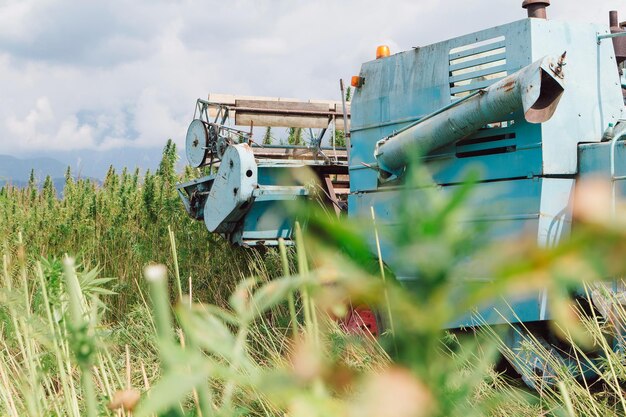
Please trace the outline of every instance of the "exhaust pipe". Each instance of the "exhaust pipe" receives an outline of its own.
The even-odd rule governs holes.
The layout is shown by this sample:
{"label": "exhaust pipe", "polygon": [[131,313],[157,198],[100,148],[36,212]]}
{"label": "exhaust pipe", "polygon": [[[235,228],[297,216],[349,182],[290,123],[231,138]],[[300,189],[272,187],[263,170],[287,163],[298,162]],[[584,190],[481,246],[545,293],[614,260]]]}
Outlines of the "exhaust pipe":
{"label": "exhaust pipe", "polygon": [[[626,37],[616,37],[612,39],[615,52],[618,67],[622,62],[626,61]],[[617,11],[609,11],[609,22],[610,30],[612,34],[625,32],[626,31],[619,22],[619,17]]]}
{"label": "exhaust pipe", "polygon": [[550,0],[524,0],[522,4],[523,8],[527,9],[528,17],[530,18],[534,18],[547,19],[546,9],[550,4]]}
{"label": "exhaust pipe", "polygon": [[554,113],[564,90],[564,78],[565,52],[560,58],[552,57],[545,57],[506,77],[498,82],[432,114],[401,130],[379,141],[376,145],[374,155],[377,160],[381,179],[402,175],[407,164],[418,156],[425,155],[431,151],[451,144],[474,133],[487,124],[508,120],[512,112],[523,110],[525,120],[531,123],[541,123],[550,119]]}

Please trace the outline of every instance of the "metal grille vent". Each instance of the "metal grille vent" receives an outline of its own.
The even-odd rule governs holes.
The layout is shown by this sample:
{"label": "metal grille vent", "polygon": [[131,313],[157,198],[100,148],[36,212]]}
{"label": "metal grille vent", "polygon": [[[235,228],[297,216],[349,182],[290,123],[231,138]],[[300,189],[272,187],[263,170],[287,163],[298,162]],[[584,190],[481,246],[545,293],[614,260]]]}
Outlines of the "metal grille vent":
{"label": "metal grille vent", "polygon": [[504,35],[497,37],[451,49],[449,53],[449,78],[451,101],[470,94],[474,91],[488,86],[498,80],[507,76],[506,48]]}
{"label": "metal grille vent", "polygon": [[516,140],[516,134],[514,132],[470,138],[457,142],[455,154],[457,158],[464,158],[490,155],[514,152],[517,150]]}

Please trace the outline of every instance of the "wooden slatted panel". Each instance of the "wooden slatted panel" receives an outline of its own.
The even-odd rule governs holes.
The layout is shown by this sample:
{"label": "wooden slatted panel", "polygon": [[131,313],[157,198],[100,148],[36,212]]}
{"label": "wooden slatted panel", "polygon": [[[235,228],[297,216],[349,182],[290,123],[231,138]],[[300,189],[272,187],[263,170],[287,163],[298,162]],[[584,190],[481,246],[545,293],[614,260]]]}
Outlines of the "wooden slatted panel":
{"label": "wooden slatted panel", "polygon": [[334,111],[334,107],[329,108],[329,103],[312,103],[308,102],[286,101],[256,100],[236,100],[235,106],[239,112],[241,108],[246,108],[262,110],[280,111],[280,110],[292,112],[304,111],[307,112],[328,112],[330,109]]}
{"label": "wooden slatted panel", "polygon": [[[288,99],[275,97],[263,97],[210,94],[208,98],[208,102],[230,106],[230,115],[234,120],[236,126],[247,127],[252,123],[256,126],[312,128],[324,128],[328,126],[330,116],[335,116],[337,130],[344,130],[342,103],[338,101]],[[209,114],[211,118],[217,116],[217,108],[209,107]],[[347,103],[348,119],[350,114],[350,103]]]}
{"label": "wooden slatted panel", "polygon": [[[253,152],[256,158],[261,159],[300,159],[304,160],[315,159],[315,156],[312,151],[306,149],[288,148],[272,147],[274,148],[264,147],[266,148],[258,147],[253,147]],[[347,151],[344,149],[338,149],[335,154],[340,161],[347,161]],[[334,158],[335,152],[331,150],[323,150],[325,155],[330,158]],[[322,155],[318,155],[317,159],[323,159]]]}

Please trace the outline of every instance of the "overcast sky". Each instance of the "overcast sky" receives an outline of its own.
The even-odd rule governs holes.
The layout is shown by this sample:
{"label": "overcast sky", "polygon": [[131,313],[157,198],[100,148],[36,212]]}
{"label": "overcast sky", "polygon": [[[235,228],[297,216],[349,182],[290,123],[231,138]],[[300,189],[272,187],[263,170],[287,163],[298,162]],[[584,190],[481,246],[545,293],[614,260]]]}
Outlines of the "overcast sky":
{"label": "overcast sky", "polygon": [[[519,0],[409,0],[401,1],[365,0],[203,1],[115,0],[97,1],[75,0],[0,0],[0,152],[16,155],[62,149],[107,150],[128,147],[161,147],[169,136],[182,145],[186,128],[192,116],[196,98],[205,97],[210,92],[307,98],[339,99],[338,80],[358,73],[361,62],[372,59],[378,44],[389,44],[393,53],[526,17]],[[553,0],[548,12],[550,18],[585,20],[606,23],[609,9],[620,9],[626,21],[626,3],[622,0]]]}

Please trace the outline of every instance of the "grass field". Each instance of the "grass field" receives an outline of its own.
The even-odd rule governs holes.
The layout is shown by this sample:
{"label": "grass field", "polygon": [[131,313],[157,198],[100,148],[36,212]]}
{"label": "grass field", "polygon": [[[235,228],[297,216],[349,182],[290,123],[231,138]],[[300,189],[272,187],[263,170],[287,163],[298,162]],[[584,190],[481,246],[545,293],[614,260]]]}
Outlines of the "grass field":
{"label": "grass field", "polygon": [[[623,342],[620,329],[626,315],[620,300],[605,295],[605,316],[584,313],[569,298],[569,289],[582,286],[597,297],[602,295],[601,279],[626,275],[626,224],[601,220],[584,211],[577,213],[578,226],[569,242],[551,250],[538,250],[532,242],[521,240],[502,243],[496,248],[479,244],[480,231],[457,228],[471,185],[447,199],[434,192],[426,204],[404,207],[403,234],[395,237],[399,252],[423,272],[418,292],[408,293],[376,262],[360,231],[375,227],[372,221],[356,225],[312,212],[307,235],[298,230],[296,247],[260,253],[233,248],[205,231],[204,224],[187,219],[172,186],[181,179],[175,172],[176,150],[171,141],[166,147],[157,173],[110,172],[101,186],[68,175],[61,199],[49,181],[23,189],[4,187],[0,192],[0,237],[2,260],[0,291],[0,414],[14,416],[199,416],[370,416],[374,417],[518,415],[591,416],[626,415],[626,401],[621,387],[626,377],[625,356],[610,345],[612,340]],[[602,352],[601,359],[594,362],[596,378],[575,380],[572,370],[554,364],[554,382],[535,393],[496,369],[501,335],[496,331],[449,333],[440,329],[454,317],[493,295],[548,287],[551,306],[557,318],[552,328],[577,355],[581,367],[589,350]],[[388,326],[379,341],[364,335],[347,335],[333,318],[345,313],[347,301],[375,306]],[[455,304],[446,301],[469,255],[480,257],[493,273],[494,283],[479,290],[455,294]],[[529,339],[527,349],[551,360],[548,350]]]}

